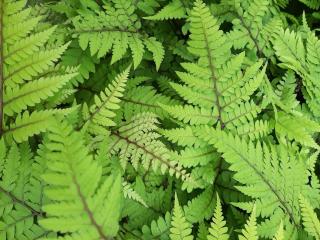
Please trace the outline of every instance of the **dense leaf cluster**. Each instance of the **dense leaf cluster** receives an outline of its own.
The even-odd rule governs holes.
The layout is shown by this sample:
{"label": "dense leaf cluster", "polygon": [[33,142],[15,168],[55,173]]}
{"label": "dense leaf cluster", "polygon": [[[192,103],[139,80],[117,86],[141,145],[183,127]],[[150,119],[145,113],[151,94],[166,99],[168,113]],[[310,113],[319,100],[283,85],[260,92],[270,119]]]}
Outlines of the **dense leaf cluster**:
{"label": "dense leaf cluster", "polygon": [[320,2],[316,0],[74,0],[29,1],[25,0],[0,0],[0,240],[19,240],[61,239],[70,240],[150,239],[173,240],[256,240],[260,239],[289,240],[320,239],[320,184],[319,180],[320,122],[320,40],[318,36],[320,13]]}

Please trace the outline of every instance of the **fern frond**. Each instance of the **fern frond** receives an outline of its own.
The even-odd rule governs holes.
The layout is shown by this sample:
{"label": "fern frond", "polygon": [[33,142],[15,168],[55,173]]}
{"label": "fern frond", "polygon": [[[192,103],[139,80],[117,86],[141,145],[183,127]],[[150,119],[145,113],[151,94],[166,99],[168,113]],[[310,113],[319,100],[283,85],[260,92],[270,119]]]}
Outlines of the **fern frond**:
{"label": "fern frond", "polygon": [[4,113],[11,117],[15,113],[19,113],[23,110],[26,110],[28,107],[33,106],[48,98],[52,96],[57,92],[68,82],[78,74],[76,73],[67,74],[63,75],[44,78],[40,78],[40,79],[29,82],[25,84],[20,88],[18,86],[12,89],[8,88],[4,96],[3,103],[4,109]]}
{"label": "fern frond", "polygon": [[200,222],[204,220],[209,220],[212,216],[213,211],[214,213],[215,203],[215,194],[212,188],[207,188],[196,197],[189,201],[187,205],[185,205],[183,209],[186,217],[187,221],[191,223],[195,223]]}
{"label": "fern frond", "polygon": [[148,206],[141,196],[136,192],[128,182],[124,182],[122,183],[123,191],[125,198],[128,198],[138,202],[142,204],[143,206],[148,207]]}
{"label": "fern frond", "polygon": [[89,109],[84,108],[84,112],[83,114],[85,118],[83,123],[80,128],[84,127],[88,127],[90,132],[97,135],[102,134],[108,135],[109,133],[107,128],[115,125],[114,121],[111,120],[117,115],[113,112],[120,108],[121,97],[122,97],[125,90],[127,80],[129,75],[130,65],[127,69],[120,74],[116,76],[116,78],[111,82],[107,88],[94,98],[95,104],[89,107]]}
{"label": "fern frond", "polygon": [[156,70],[159,70],[161,64],[164,58],[164,56],[165,52],[163,47],[162,44],[153,37],[151,37],[145,40],[145,44],[148,50],[153,54],[153,58],[155,62],[156,66]]}
{"label": "fern frond", "polygon": [[3,81],[5,86],[13,87],[17,84],[21,84],[27,81],[29,81],[43,73],[51,67],[53,67],[56,61],[60,58],[62,54],[67,48],[69,44],[67,44],[55,49],[42,51],[27,57],[12,65],[8,63],[8,68],[4,72],[4,76]]}
{"label": "fern frond", "polygon": [[284,233],[283,224],[281,221],[281,223],[278,230],[273,238],[273,240],[284,240]]}
{"label": "fern frond", "polygon": [[194,167],[198,165],[202,166],[206,166],[208,164],[214,159],[218,158],[219,154],[216,153],[215,149],[211,147],[206,146],[201,148],[201,147],[197,148],[189,147],[184,149],[178,153],[174,152],[171,157],[183,165],[181,166],[188,167]]}
{"label": "fern frond", "polygon": [[320,126],[315,122],[305,117],[299,116],[291,116],[287,114],[279,114],[276,123],[275,127],[275,131],[281,136],[286,137],[290,140],[294,139],[299,142],[303,145],[314,148],[319,149],[318,145],[315,141],[312,136],[315,133],[320,131]]}
{"label": "fern frond", "polygon": [[55,120],[54,115],[66,115],[69,111],[61,110],[45,110],[43,111],[35,111],[31,113],[27,111],[23,112],[23,113],[18,115],[14,123],[10,124],[9,128],[5,128],[3,133],[5,137],[13,137],[14,140],[19,143],[25,141],[30,137],[34,135],[45,131],[52,125]]}
{"label": "fern frond", "polygon": [[156,114],[160,118],[164,118],[168,116],[167,112],[162,109],[158,104],[172,105],[178,102],[178,101],[159,93],[152,87],[148,86],[140,86],[131,88],[126,92],[124,97],[122,97],[122,109],[125,119],[131,119],[134,115],[145,112],[152,112]]}
{"label": "fern frond", "polygon": [[[179,134],[177,129],[167,130],[162,134],[182,146],[197,147],[192,145],[196,143],[202,147],[206,147],[207,144],[193,136],[197,132],[197,128],[203,126],[209,126],[226,130],[254,139],[265,135],[268,131],[268,122],[257,121],[258,115],[262,109],[255,97],[265,77],[266,65],[261,69],[263,62],[261,61],[252,62],[250,66],[245,65],[246,58],[244,52],[234,55],[231,52],[232,45],[226,36],[220,28],[220,23],[218,19],[213,17],[209,9],[201,0],[196,0],[189,16],[190,26],[190,35],[188,43],[188,51],[198,59],[196,62],[186,63],[180,64],[185,71],[178,71],[177,74],[181,81],[178,83],[171,83],[171,87],[185,100],[186,104],[174,105],[159,105],[175,119],[182,129]],[[214,179],[219,177],[220,173],[213,171],[204,173],[205,169],[204,165],[200,165],[204,167],[193,170],[193,175],[202,178],[200,174],[203,174],[204,183],[199,185],[204,188],[208,183],[212,183]],[[213,155],[212,161],[208,163],[207,167],[220,166],[222,160]],[[191,126],[191,128],[186,128],[183,126]]]}
{"label": "fern frond", "polygon": [[315,0],[298,0],[308,6],[309,8],[314,9],[319,9],[320,5],[319,1]]}
{"label": "fern frond", "polygon": [[163,239],[169,239],[170,227],[171,227],[170,222],[171,224],[171,217],[170,213],[166,213],[164,217],[160,217],[156,220],[152,221],[150,227],[145,225],[142,228],[142,238],[145,239],[154,239],[158,238]]}
{"label": "fern frond", "polygon": [[185,18],[186,16],[186,10],[181,0],[174,0],[168,4],[159,11],[159,12],[152,16],[145,17],[145,19],[150,20],[154,20],[159,21],[173,19],[178,19]]}
{"label": "fern frond", "polygon": [[317,239],[317,240],[320,239],[320,222],[317,215],[316,214],[313,209],[308,200],[301,195],[300,196],[300,205],[301,209],[302,217],[303,224],[305,229],[308,233],[309,234]]}
{"label": "fern frond", "polygon": [[170,235],[170,239],[173,240],[190,240],[194,238],[191,234],[192,230],[192,225],[186,221],[183,211],[179,204],[178,200],[177,195],[175,197],[175,201],[173,210],[173,214],[171,222]]}
{"label": "fern frond", "polygon": [[211,224],[210,228],[209,229],[209,233],[210,233],[207,238],[209,240],[227,240],[229,239],[229,235],[227,234],[228,230],[228,229],[226,226],[226,222],[224,219],[222,211],[222,208],[219,196],[217,194],[217,199],[215,211]]}
{"label": "fern frond", "polygon": [[187,72],[177,72],[184,85],[173,83],[173,87],[189,104],[183,107],[177,106],[164,106],[164,108],[176,118],[185,123],[200,125],[212,125],[217,123],[223,128],[231,129],[235,126],[240,127],[238,123],[244,124],[252,121],[261,110],[254,102],[250,100],[251,95],[258,89],[264,76],[266,65],[262,71],[259,70],[263,62],[257,62],[243,72],[242,68],[244,57],[243,53],[233,57],[231,54],[231,46],[227,41],[225,34],[219,28],[218,20],[212,17],[208,7],[200,1],[196,1],[195,6],[191,12],[190,21],[190,37],[188,50],[199,58],[198,63],[183,63],[182,66]]}
{"label": "fern frond", "polygon": [[287,29],[285,30],[281,30],[275,35],[274,44],[274,48],[279,58],[282,62],[280,66],[287,69],[291,69],[297,73],[302,79],[303,87],[302,85],[303,92],[302,90],[303,95],[306,100],[308,106],[315,117],[320,117],[319,102],[317,97],[320,91],[317,81],[319,75],[319,71],[317,68],[319,64],[320,60],[318,55],[319,51],[320,41],[313,31],[307,30],[306,37],[303,37],[301,32],[294,32]]}
{"label": "fern frond", "polygon": [[49,141],[46,146],[50,152],[47,156],[47,163],[48,169],[43,176],[44,181],[48,184],[45,190],[45,194],[51,200],[42,208],[47,214],[46,218],[41,220],[40,224],[46,228],[64,233],[70,235],[70,239],[109,239],[109,237],[116,235],[119,228],[118,221],[120,215],[121,195],[121,180],[120,176],[109,176],[103,181],[101,177],[102,170],[100,165],[96,162],[94,162],[82,138],[81,134],[73,131],[72,127],[64,123],[57,123],[51,125],[49,136],[48,134]]}
{"label": "fern frond", "polygon": [[78,38],[81,49],[85,50],[89,47],[92,56],[96,54],[98,58],[105,56],[112,49],[112,56],[111,65],[123,58],[129,47],[131,50],[134,64],[134,68],[137,68],[143,57],[145,51],[145,47],[153,53],[156,68],[159,69],[161,63],[164,55],[164,50],[162,44],[153,37],[150,37],[146,34],[140,31],[141,25],[140,20],[135,12],[136,7],[133,1],[129,0],[130,1],[122,1],[114,2],[114,9],[112,6],[108,12],[98,11],[87,14],[83,13],[73,19],[73,25],[75,29],[74,36]]}
{"label": "fern frond", "polygon": [[246,224],[244,229],[242,231],[242,235],[239,236],[239,240],[258,240],[257,226],[256,219],[256,208],[255,205],[250,216]]}
{"label": "fern frond", "polygon": [[109,151],[117,153],[121,160],[122,166],[125,168],[128,161],[130,161],[135,169],[138,169],[141,165],[147,171],[151,170],[164,173],[167,172],[171,175],[175,175],[176,177],[186,181],[190,178],[186,171],[174,161],[170,159],[170,153],[166,146],[158,139],[159,135],[153,131],[157,129],[156,123],[158,122],[154,115],[149,113],[143,113],[145,114],[140,114],[132,118],[131,120],[124,123],[115,131],[110,132],[112,140],[110,144]]}
{"label": "fern frond", "polygon": [[208,232],[207,228],[204,222],[201,222],[199,225],[198,231],[197,235],[196,240],[207,240],[208,238],[207,239]]}
{"label": "fern frond", "polygon": [[272,36],[283,24],[280,18],[277,14],[277,9],[272,5],[272,1],[264,0],[242,1],[231,1],[227,0],[221,2],[229,11],[231,16],[231,20],[227,19],[227,20],[233,23],[233,29],[227,34],[228,38],[233,44],[236,49],[247,49],[255,54],[259,57],[265,56],[270,57],[273,53],[271,43]]}
{"label": "fern frond", "polygon": [[200,147],[202,148],[207,146],[207,143],[201,139],[198,138],[196,134],[197,129],[189,126],[184,127],[186,128],[180,128],[165,130],[161,130],[161,134],[170,141],[180,146],[187,147],[193,147],[197,148]]}
{"label": "fern frond", "polygon": [[202,108],[195,106],[188,105],[184,106],[174,105],[176,106],[168,106],[160,104],[159,105],[172,116],[176,118],[184,123],[188,123],[191,125],[201,125],[206,124],[211,125],[215,123],[216,123],[217,116],[215,116],[213,111]]}
{"label": "fern frond", "polygon": [[[34,16],[32,7],[26,6],[26,1],[22,0],[18,1],[4,0],[1,4],[1,21],[0,21],[2,32],[0,42],[1,55],[0,72],[0,135],[13,135],[13,138],[19,142],[26,140],[30,136],[39,133],[45,130],[50,123],[45,123],[45,119],[50,119],[49,112],[32,112],[30,108],[48,99],[53,106],[57,99],[49,98],[63,90],[66,86],[77,74],[66,69],[57,70],[56,66],[62,55],[70,44],[49,44],[49,40],[54,34],[56,27],[48,24],[44,27],[40,27],[43,23],[43,16]],[[41,124],[43,121],[43,125],[39,127],[35,127],[36,123]],[[50,72],[55,72],[55,74],[50,74]],[[4,122],[9,126],[4,126]],[[27,125],[29,130],[25,130]]]}
{"label": "fern frond", "polygon": [[[240,191],[254,199],[255,198],[258,214],[265,217],[270,217],[279,207],[282,211],[281,216],[289,216],[295,228],[300,229],[299,208],[299,200],[296,194],[298,192],[307,194],[311,194],[314,190],[306,185],[308,172],[306,166],[302,163],[298,154],[294,151],[284,145],[275,145],[267,146],[266,144],[258,142],[257,144],[252,143],[233,135],[217,130],[207,128],[199,131],[199,136],[207,140],[215,146],[222,153],[224,158],[230,165],[229,169],[236,172],[233,178],[242,185],[235,187]],[[237,206],[248,210],[248,207],[239,203]]]}
{"label": "fern frond", "polygon": [[13,144],[9,148],[2,139],[0,143],[1,158],[0,163],[1,168],[0,173],[1,177],[0,184],[0,216],[1,226],[0,235],[1,239],[8,240],[26,239],[35,240],[47,236],[54,236],[54,233],[47,231],[34,222],[42,219],[44,215],[41,209],[42,206],[40,201],[35,204],[36,197],[43,195],[42,186],[40,185],[32,184],[35,178],[39,179],[42,172],[33,172],[30,166],[35,164],[36,160],[34,159],[29,146],[26,144],[17,145]]}
{"label": "fern frond", "polygon": [[303,44],[301,35],[297,33],[293,32],[288,29],[284,30],[285,29],[280,29],[276,34],[274,37],[274,48],[276,53],[279,57],[279,58],[283,63],[280,65],[298,72],[304,72],[305,66],[305,52]]}

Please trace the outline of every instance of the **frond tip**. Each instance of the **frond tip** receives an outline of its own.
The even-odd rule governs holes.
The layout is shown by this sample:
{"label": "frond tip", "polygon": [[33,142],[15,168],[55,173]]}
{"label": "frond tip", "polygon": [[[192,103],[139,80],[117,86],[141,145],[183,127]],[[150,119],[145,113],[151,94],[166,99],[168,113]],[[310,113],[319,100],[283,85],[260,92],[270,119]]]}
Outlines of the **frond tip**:
{"label": "frond tip", "polygon": [[173,240],[182,240],[180,239],[187,240],[192,240],[193,236],[191,234],[192,230],[192,226],[190,223],[189,224],[185,218],[184,213],[182,209],[179,204],[178,199],[176,194],[175,198],[175,202],[173,212],[173,216],[171,222],[172,227],[170,229],[170,239]]}
{"label": "frond tip", "polygon": [[239,240],[258,240],[257,226],[256,219],[256,206],[254,206],[251,214],[246,224],[244,229],[242,231],[242,235],[239,236]]}
{"label": "frond tip", "polygon": [[209,234],[207,237],[208,240],[227,240],[229,239],[229,235],[227,234],[228,230],[228,229],[226,226],[226,221],[225,221],[223,216],[221,202],[219,197],[217,194],[217,201],[214,216],[212,220],[211,225],[209,229]]}

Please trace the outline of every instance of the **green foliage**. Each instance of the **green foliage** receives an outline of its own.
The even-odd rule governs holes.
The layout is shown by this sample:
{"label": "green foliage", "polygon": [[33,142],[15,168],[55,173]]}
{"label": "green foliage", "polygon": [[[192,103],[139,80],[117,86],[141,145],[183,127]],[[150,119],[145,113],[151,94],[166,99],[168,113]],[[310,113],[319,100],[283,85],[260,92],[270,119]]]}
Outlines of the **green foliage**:
{"label": "green foliage", "polygon": [[220,239],[223,240],[227,240],[229,237],[227,233],[228,230],[226,226],[226,222],[224,219],[222,212],[222,208],[221,204],[220,199],[221,198],[217,197],[217,201],[214,215],[209,231],[208,240],[216,240]]}
{"label": "green foliage", "polygon": [[84,104],[83,108],[83,112],[84,122],[81,127],[86,128],[93,134],[102,134],[109,135],[108,131],[106,131],[106,127],[114,126],[116,124],[112,120],[113,117],[115,117],[115,113],[112,111],[119,109],[120,98],[122,97],[125,90],[126,83],[129,73],[129,67],[123,73],[119,75],[111,82],[107,88],[98,95],[97,94],[94,98],[95,103],[89,108]]}
{"label": "green foliage", "polygon": [[141,21],[135,13],[136,7],[133,0],[112,0],[112,6],[105,7],[107,11],[86,11],[73,18],[74,34],[75,37],[79,38],[79,44],[82,50],[89,48],[92,56],[96,54],[98,58],[105,56],[112,49],[112,54],[111,65],[123,58],[128,48],[130,48],[135,68],[137,68],[143,58],[145,47],[152,53],[157,69],[159,68],[164,56],[164,50],[162,44],[153,37],[149,37],[148,34],[141,30]]}
{"label": "green foliage", "polygon": [[170,235],[170,239],[175,240],[183,239],[188,240],[193,239],[192,235],[191,234],[191,228],[190,223],[187,222],[184,215],[183,211],[178,201],[177,196],[175,198],[175,202],[174,206],[172,219],[171,222]]}
{"label": "green foliage", "polygon": [[[21,142],[34,135],[46,130],[52,120],[53,114],[61,114],[61,110],[57,110],[49,112],[41,109],[41,104],[48,100],[59,102],[59,99],[49,98],[55,95],[63,89],[72,87],[68,82],[77,75],[76,69],[59,66],[55,66],[56,63],[67,48],[69,43],[61,45],[57,43],[48,44],[48,40],[53,36],[56,26],[46,25],[42,26],[41,20],[43,16],[34,16],[32,12],[32,8],[25,8],[25,1],[17,1],[5,0],[1,2],[1,21],[3,25],[1,28],[1,66],[0,71],[1,81],[0,130],[0,134],[5,136],[13,136],[17,142]],[[35,105],[41,111],[35,112],[32,110]],[[43,125],[39,128],[38,123]]]}
{"label": "green foliage", "polygon": [[305,240],[320,239],[320,185],[319,181],[320,79],[319,1],[310,0],[96,0],[0,0],[0,240],[50,240],[57,239],[112,240],[192,239],[199,240]]}
{"label": "green foliage", "polygon": [[[80,133],[73,132],[72,127],[67,124],[59,123],[51,125],[48,137],[48,142],[45,146],[48,153],[46,154],[47,170],[42,176],[43,180],[47,185],[44,191],[49,200],[47,204],[44,205],[43,209],[47,214],[46,219],[41,220],[39,224],[48,229],[54,231],[58,231],[70,235],[69,239],[82,239],[86,238],[97,239],[106,239],[117,234],[119,227],[118,222],[120,214],[121,200],[121,180],[119,174],[115,173],[114,176],[109,176],[102,180],[102,167],[98,163],[93,161],[92,155],[89,154],[89,150],[85,146]],[[85,174],[82,172],[85,168]]]}
{"label": "green foliage", "polygon": [[242,230],[242,234],[243,235],[239,236],[239,240],[258,240],[257,232],[256,215],[255,217],[256,211],[255,205],[254,207],[250,216],[250,217],[247,222],[244,229]]}
{"label": "green foliage", "polygon": [[186,8],[184,3],[180,0],[174,0],[162,8],[159,12],[152,16],[145,17],[145,19],[152,20],[159,20],[178,19],[185,18],[186,16]]}
{"label": "green foliage", "polygon": [[300,202],[301,210],[302,214],[303,224],[306,230],[309,234],[313,236],[317,239],[320,239],[320,224],[319,219],[318,219],[316,214],[308,201],[301,195],[300,198]]}

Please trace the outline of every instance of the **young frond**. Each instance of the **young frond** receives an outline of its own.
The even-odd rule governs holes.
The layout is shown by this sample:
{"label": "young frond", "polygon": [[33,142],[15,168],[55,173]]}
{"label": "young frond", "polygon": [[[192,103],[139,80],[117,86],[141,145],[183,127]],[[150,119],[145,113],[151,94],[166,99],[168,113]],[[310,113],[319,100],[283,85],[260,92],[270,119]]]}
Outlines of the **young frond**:
{"label": "young frond", "polygon": [[191,235],[192,229],[192,225],[186,221],[183,210],[179,204],[179,202],[176,194],[175,199],[175,201],[171,223],[170,234],[170,239],[173,240],[192,240],[193,236]]}
{"label": "young frond", "polygon": [[282,221],[281,223],[278,230],[272,240],[282,240],[286,239],[284,237],[285,232],[284,234],[283,224]]}
{"label": "young frond", "polygon": [[226,226],[226,221],[225,221],[223,216],[221,202],[219,197],[217,194],[217,199],[216,206],[213,218],[209,230],[209,234],[207,238],[209,240],[227,240],[229,239],[229,235],[227,234],[228,230],[228,229]]}
{"label": "young frond", "polygon": [[257,226],[256,219],[256,208],[255,205],[250,216],[246,224],[244,229],[242,231],[242,235],[239,236],[239,240],[258,240]]}

